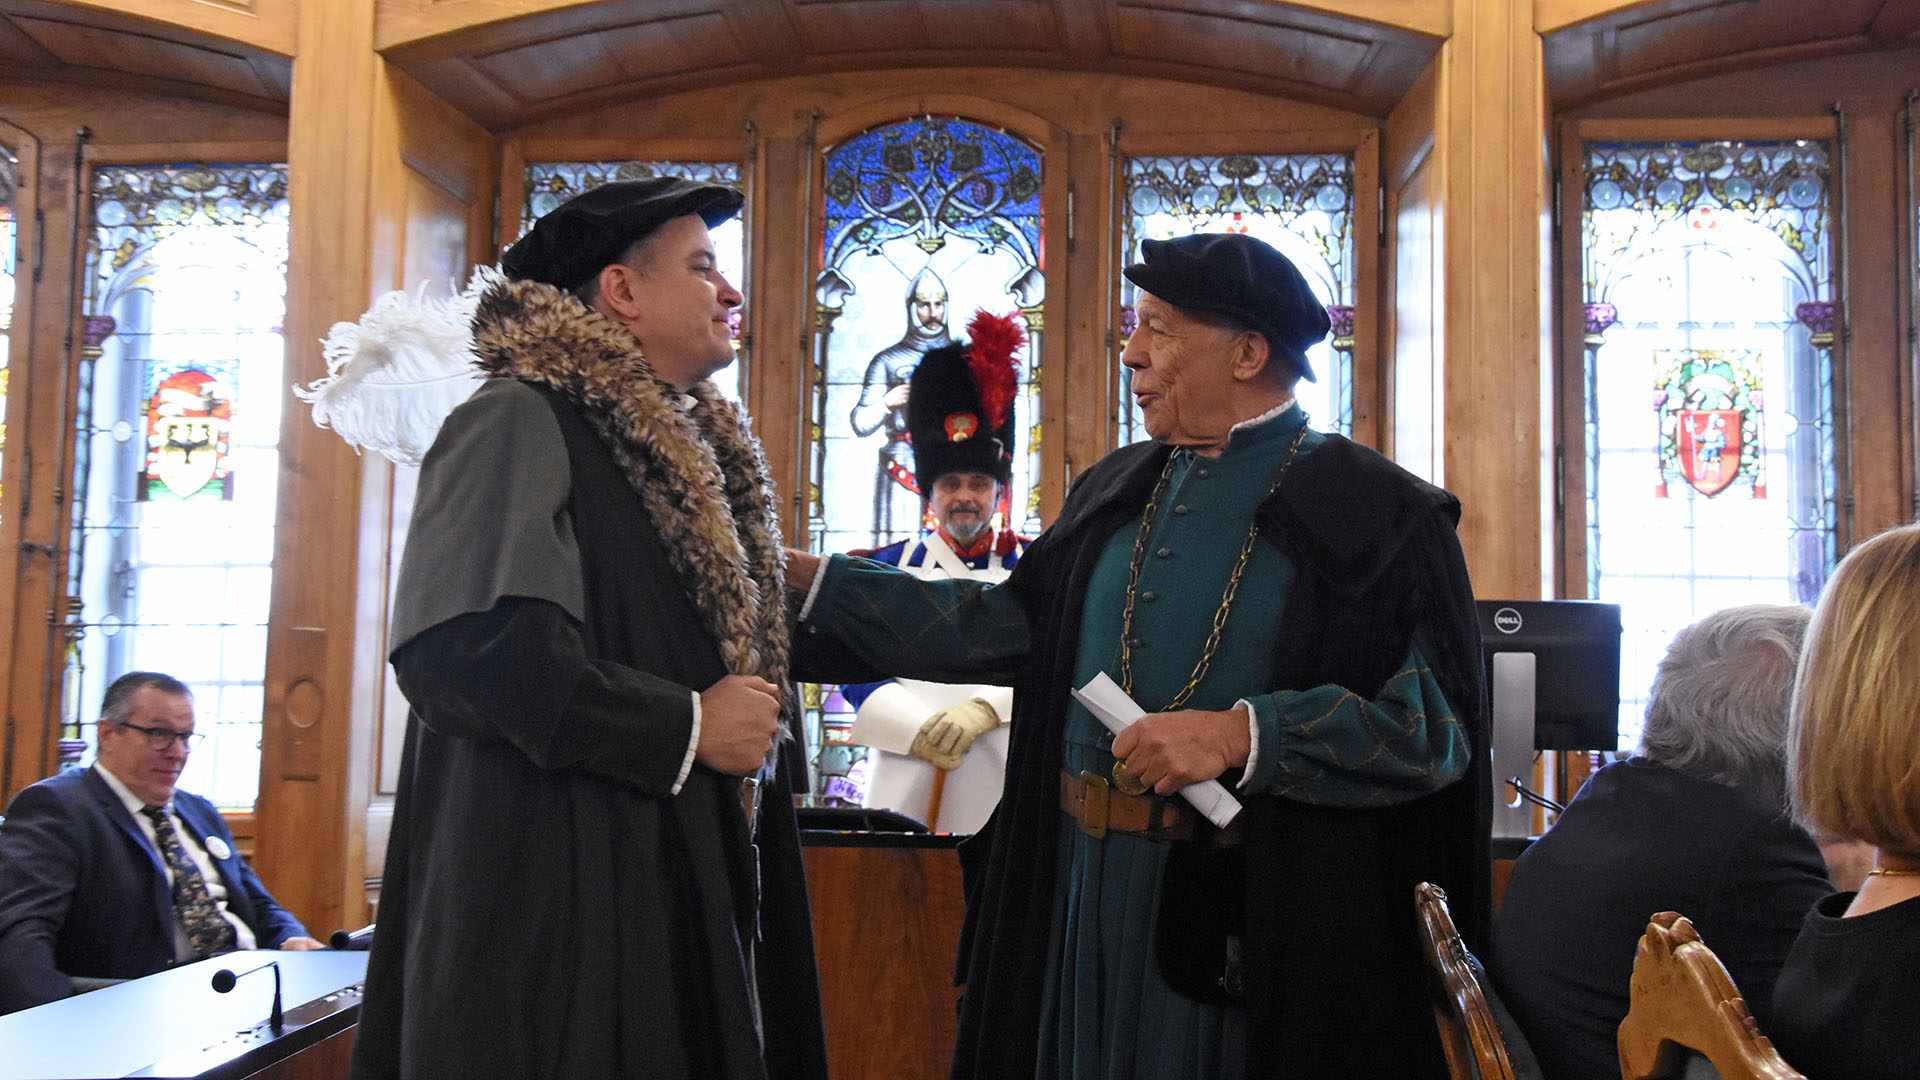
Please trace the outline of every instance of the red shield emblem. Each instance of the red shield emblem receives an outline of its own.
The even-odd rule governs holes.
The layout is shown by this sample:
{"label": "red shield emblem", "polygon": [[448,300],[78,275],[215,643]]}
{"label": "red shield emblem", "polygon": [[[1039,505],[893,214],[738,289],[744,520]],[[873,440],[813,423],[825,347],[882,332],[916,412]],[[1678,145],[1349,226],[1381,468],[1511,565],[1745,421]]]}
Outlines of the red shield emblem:
{"label": "red shield emblem", "polygon": [[1740,472],[1744,409],[1680,409],[1674,411],[1677,426],[1677,461],[1690,484],[1704,495],[1713,496],[1728,486]]}

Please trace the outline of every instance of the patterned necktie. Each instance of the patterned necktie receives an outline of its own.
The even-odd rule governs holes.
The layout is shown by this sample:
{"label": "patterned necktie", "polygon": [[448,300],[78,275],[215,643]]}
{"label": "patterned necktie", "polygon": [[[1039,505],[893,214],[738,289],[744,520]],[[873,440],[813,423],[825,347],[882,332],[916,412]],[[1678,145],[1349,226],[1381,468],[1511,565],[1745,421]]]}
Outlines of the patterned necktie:
{"label": "patterned necktie", "polygon": [[170,818],[162,807],[148,807],[141,811],[154,825],[158,845],[172,872],[172,899],[174,914],[185,932],[196,959],[230,951],[236,947],[236,935],[233,927],[220,913],[197,866],[187,851]]}

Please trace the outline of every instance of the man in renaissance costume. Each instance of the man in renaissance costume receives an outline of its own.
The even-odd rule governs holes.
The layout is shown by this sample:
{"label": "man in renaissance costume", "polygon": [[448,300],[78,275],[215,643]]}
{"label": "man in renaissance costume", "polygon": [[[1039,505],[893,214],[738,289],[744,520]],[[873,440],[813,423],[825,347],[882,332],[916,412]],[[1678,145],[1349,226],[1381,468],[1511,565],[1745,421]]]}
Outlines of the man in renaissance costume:
{"label": "man in renaissance costume", "polygon": [[[1028,542],[1009,528],[994,528],[993,517],[1011,483],[1018,386],[1016,352],[1026,338],[1015,320],[979,312],[969,326],[970,343],[946,345],[928,352],[913,369],[906,409],[917,483],[933,523],[917,535],[879,549],[853,552],[925,578],[1002,581],[1016,565]],[[938,832],[977,833],[998,801],[1006,759],[1007,733],[1002,726],[1012,713],[1012,690],[988,685],[892,680],[846,686],[842,693],[855,710],[852,739],[875,750],[865,804],[905,813]]]}
{"label": "man in renaissance costume", "polygon": [[[801,616],[797,666],[810,677],[852,679],[880,671],[923,678],[1000,680],[1018,688],[1006,788],[988,829],[962,847],[970,904],[958,970],[965,984],[952,1076],[966,1078],[1446,1076],[1425,992],[1412,898],[1418,881],[1444,886],[1470,943],[1481,943],[1487,919],[1489,789],[1477,621],[1456,529],[1458,502],[1366,448],[1310,429],[1291,391],[1330,321],[1297,269],[1265,243],[1227,233],[1148,242],[1127,275],[1141,290],[1138,327],[1123,356],[1152,440],[1115,451],[1078,478],[1057,518],[1003,584],[923,581],[858,559],[790,557],[789,582],[811,591]],[[1114,736],[1068,693],[1105,673],[1147,713]],[[1230,824],[1218,828],[1175,792],[1214,779],[1243,802]]]}
{"label": "man in renaissance costume", "polygon": [[952,344],[948,329],[948,289],[940,277],[927,267],[909,281],[906,302],[906,331],[899,341],[873,355],[863,375],[861,393],[849,416],[854,434],[863,438],[882,432],[884,440],[878,452],[873,505],[873,543],[896,533],[894,498],[909,487],[909,480],[915,475],[914,452],[909,439],[906,410],[911,391],[911,374],[926,352]]}
{"label": "man in renaissance costume", "polygon": [[662,178],[609,184],[576,197],[541,219],[501,260],[505,277],[478,298],[472,349],[487,380],[447,418],[424,462],[394,602],[391,661],[411,709],[353,1071],[359,1077],[825,1078],[826,1060],[808,909],[790,793],[794,762],[779,532],[764,459],[741,414],[706,378],[733,360],[727,314],[742,298],[718,271],[708,229],[739,211],[742,195],[726,187]]}

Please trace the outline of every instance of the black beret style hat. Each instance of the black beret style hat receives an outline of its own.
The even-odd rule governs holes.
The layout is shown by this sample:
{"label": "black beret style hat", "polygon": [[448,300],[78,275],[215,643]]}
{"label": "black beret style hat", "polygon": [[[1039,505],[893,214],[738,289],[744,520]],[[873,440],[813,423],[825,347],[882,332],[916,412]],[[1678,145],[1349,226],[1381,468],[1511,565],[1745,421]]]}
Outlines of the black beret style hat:
{"label": "black beret style hat", "polygon": [[1284,255],[1263,241],[1241,234],[1200,233],[1166,240],[1144,240],[1141,245],[1143,261],[1126,267],[1123,275],[1141,289],[1181,309],[1227,315],[1262,333],[1309,381],[1315,378],[1303,350],[1323,340],[1331,328],[1330,318],[1298,269]]}
{"label": "black beret style hat", "polygon": [[627,248],[675,218],[697,213],[710,228],[730,219],[740,211],[745,197],[733,188],[675,177],[656,177],[607,183],[569,199],[536,221],[533,227],[504,253],[500,263],[509,279],[538,281],[572,291],[618,259]]}

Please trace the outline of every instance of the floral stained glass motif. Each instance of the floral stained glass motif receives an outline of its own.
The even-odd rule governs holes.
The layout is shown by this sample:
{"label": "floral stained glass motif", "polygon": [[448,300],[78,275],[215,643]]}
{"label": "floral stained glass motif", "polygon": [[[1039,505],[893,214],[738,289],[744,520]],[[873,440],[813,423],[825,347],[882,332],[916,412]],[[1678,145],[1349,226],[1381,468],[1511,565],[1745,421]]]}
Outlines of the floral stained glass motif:
{"label": "floral stained glass motif", "polygon": [[18,186],[17,162],[5,146],[0,146],[0,454],[5,454],[6,408],[8,394],[10,350],[14,306],[18,295],[18,271],[16,190]]}
{"label": "floral stained glass motif", "polygon": [[1584,148],[1583,273],[1588,596],[1623,606],[1620,749],[1636,746],[1652,675],[1672,636],[1689,622],[1724,607],[1755,602],[1812,603],[1835,558],[1838,465],[1834,431],[1829,146],[1819,141],[1589,144]]}
{"label": "floral stained glass motif", "polygon": [[[525,171],[525,192],[517,237],[532,227],[533,223],[571,197],[609,182],[670,176],[741,188],[741,169],[737,162],[614,161],[610,162],[545,162],[528,164]],[[717,268],[728,281],[745,294],[746,231],[742,214],[710,230],[714,242]],[[741,397],[741,367],[750,360],[750,347],[743,341],[744,307],[734,309],[731,320],[736,362],[710,378],[725,393],[737,400]]]}
{"label": "floral stained glass motif", "polygon": [[191,757],[180,783],[226,807],[251,807],[258,793],[267,614],[272,582],[280,410],[285,388],[283,339],[288,235],[287,177],[284,164],[97,166],[90,181],[72,551],[69,569],[67,718],[77,734],[109,681],[130,670],[166,671],[192,686],[201,730],[211,737]]}
{"label": "floral stained glass motif", "polygon": [[[1326,341],[1307,351],[1317,381],[1300,381],[1295,394],[1318,428],[1343,434],[1351,432],[1355,265],[1353,165],[1350,154],[1232,154],[1228,155],[1134,157],[1126,160],[1123,265],[1141,259],[1140,241],[1204,232],[1237,232],[1269,242],[1298,267],[1332,318],[1333,328]],[[1121,280],[1122,313],[1117,349],[1123,349],[1135,326],[1135,285]],[[1120,422],[1122,444],[1147,438],[1141,415],[1128,392]],[[1122,367],[1123,388],[1131,375]]]}
{"label": "floral stained glass motif", "polygon": [[923,352],[964,337],[964,327],[977,309],[1022,317],[1029,337],[1015,407],[1014,473],[1005,519],[1016,529],[1037,532],[1039,452],[1038,394],[1044,297],[1040,150],[1000,129],[953,117],[921,117],[869,129],[825,151],[820,273],[816,283],[813,448],[809,538],[815,550],[835,551],[881,545],[914,533],[923,521],[904,415],[908,379]]}

